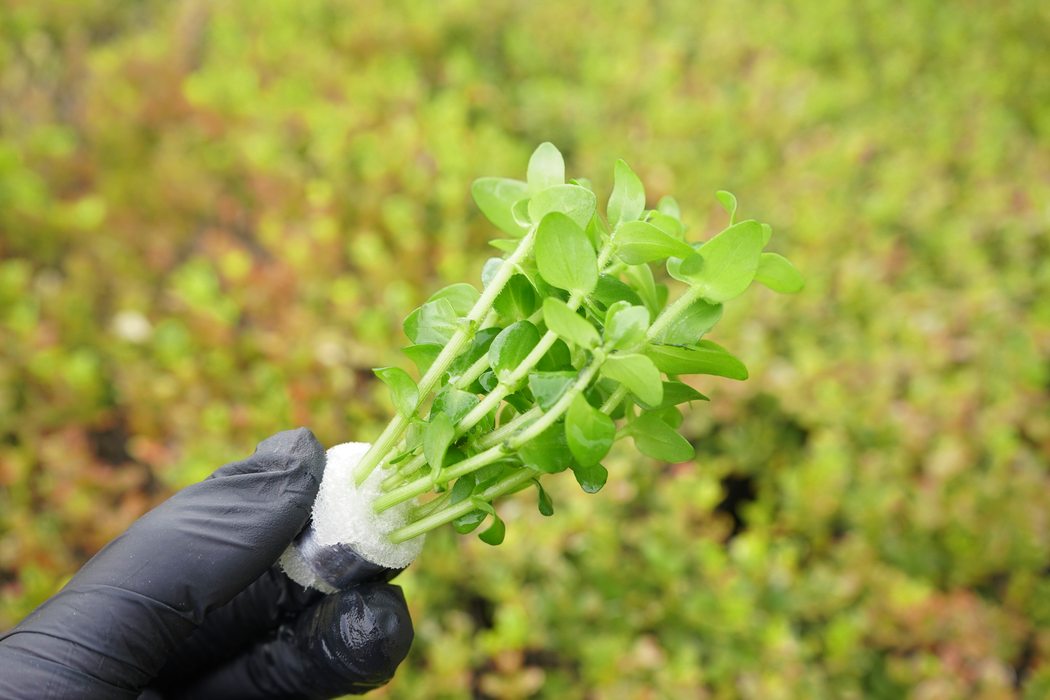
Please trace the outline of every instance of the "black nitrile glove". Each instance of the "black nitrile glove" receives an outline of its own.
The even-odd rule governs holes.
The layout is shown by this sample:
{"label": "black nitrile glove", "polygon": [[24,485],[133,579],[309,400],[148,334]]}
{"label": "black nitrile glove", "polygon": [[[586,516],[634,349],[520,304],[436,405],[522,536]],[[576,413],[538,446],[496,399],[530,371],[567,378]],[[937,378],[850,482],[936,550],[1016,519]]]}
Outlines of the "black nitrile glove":
{"label": "black nitrile glove", "polygon": [[141,518],[90,560],[68,585],[0,638],[0,699],[90,698],[94,700],[249,698],[330,698],[349,693],[361,693],[386,683],[406,655],[414,634],[401,589],[387,584],[361,586],[327,596],[294,583],[273,564],[307,521],[325,465],[324,449],[308,429],[280,433],[262,442],[250,458],[222,467],[204,481],[186,488]]}

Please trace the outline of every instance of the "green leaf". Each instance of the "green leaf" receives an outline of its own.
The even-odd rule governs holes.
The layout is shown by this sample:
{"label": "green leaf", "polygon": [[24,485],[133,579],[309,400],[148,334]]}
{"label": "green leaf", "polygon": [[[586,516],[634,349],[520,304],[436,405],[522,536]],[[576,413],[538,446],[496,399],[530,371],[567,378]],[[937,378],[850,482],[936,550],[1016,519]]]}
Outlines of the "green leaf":
{"label": "green leaf", "polygon": [[478,360],[487,353],[489,348],[502,329],[498,327],[489,327],[477,331],[471,343],[469,350],[457,356],[450,366],[448,372],[451,377],[457,377],[465,372]]}
{"label": "green leaf", "polygon": [[601,372],[604,376],[620,382],[630,391],[651,406],[662,402],[663,385],[659,370],[652,360],[644,355],[636,354],[628,355],[610,355],[602,365]]}
{"label": "green leaf", "polygon": [[549,188],[529,201],[528,209],[529,217],[532,222],[540,222],[549,213],[558,212],[567,216],[583,230],[587,227],[595,211],[596,205],[596,199],[593,193],[581,187],[573,185],[559,185]]}
{"label": "green leaf", "polygon": [[466,514],[454,520],[453,521],[453,526],[456,532],[460,534],[468,534],[473,531],[485,520],[487,514],[484,510],[477,509]]}
{"label": "green leaf", "polygon": [[532,284],[524,274],[514,274],[494,301],[494,308],[502,317],[512,320],[521,320],[530,316],[535,312],[537,305],[536,293]]}
{"label": "green leaf", "polygon": [[703,268],[692,284],[700,288],[702,296],[713,303],[726,301],[739,295],[750,285],[758,268],[762,246],[762,232],[759,223],[749,220],[728,228],[707,242],[697,251],[704,259]]}
{"label": "green leaf", "polygon": [[575,380],[578,375],[578,372],[534,372],[529,375],[529,387],[539,406],[546,412],[561,398],[565,391]]}
{"label": "green leaf", "polygon": [[629,265],[637,265],[670,257],[685,257],[693,253],[692,247],[682,241],[672,237],[652,224],[641,221],[634,221],[622,225],[615,235],[614,240],[617,255]]}
{"label": "green leaf", "polygon": [[506,528],[504,521],[497,515],[493,512],[493,522],[491,526],[483,532],[478,535],[479,539],[487,544],[494,546],[498,546],[505,540]]}
{"label": "green leaf", "polygon": [[526,466],[547,473],[557,473],[563,471],[571,465],[573,460],[573,454],[569,449],[563,425],[556,422],[539,435],[527,443],[519,450],[519,454]]}
{"label": "green leaf", "polygon": [[762,232],[762,243],[763,247],[768,244],[772,234],[772,228],[769,224],[763,223],[761,224]]}
{"label": "green leaf", "polygon": [[430,367],[442,351],[442,346],[435,344],[418,344],[402,348],[402,352],[415,364],[421,377],[426,374]]}
{"label": "green leaf", "polygon": [[487,288],[491,281],[495,278],[504,262],[503,258],[494,257],[486,260],[482,267],[481,278],[483,288]]}
{"label": "green leaf", "polygon": [[417,416],[412,418],[406,434],[406,450],[413,451],[422,446],[423,434],[429,424]]}
{"label": "green leaf", "polygon": [[608,472],[606,468],[600,464],[586,467],[577,465],[573,467],[574,476],[581,487],[586,493],[591,494],[597,493],[606,483],[608,479]]}
{"label": "green leaf", "polygon": [[656,212],[652,212],[647,219],[647,222],[655,226],[673,238],[680,241],[684,240],[684,227],[680,221],[676,218]]}
{"label": "green leaf", "polygon": [[488,488],[488,484],[481,488],[486,482],[495,482],[504,471],[506,464],[505,460],[501,460],[484,466],[474,472],[476,479],[477,485],[472,493],[476,495],[484,492]]}
{"label": "green leaf", "polygon": [[466,283],[458,283],[445,287],[434,294],[426,301],[428,303],[443,299],[448,300],[457,316],[462,317],[468,316],[477,302],[480,298],[480,294],[473,285]]}
{"label": "green leaf", "polygon": [[544,321],[548,328],[560,337],[577,345],[590,349],[598,346],[601,340],[596,330],[589,322],[572,310],[564,302],[549,296],[543,301]]}
{"label": "green leaf", "polygon": [[568,447],[578,463],[584,467],[596,465],[607,454],[613,443],[616,431],[616,427],[611,418],[591,406],[582,394],[576,394],[566,415],[565,430]]}
{"label": "green leaf", "polygon": [[505,253],[512,254],[517,248],[520,241],[504,239],[495,239],[488,241],[489,244]]}
{"label": "green leaf", "polygon": [[645,192],[641,181],[637,176],[623,160],[618,160],[614,167],[614,187],[607,206],[607,217],[611,228],[616,231],[622,224],[638,220],[645,209]]}
{"label": "green leaf", "polygon": [[431,408],[431,413],[441,412],[445,414],[453,424],[457,423],[480,402],[477,395],[467,391],[460,391],[450,384],[443,387],[436,395]]}
{"label": "green leaf", "polygon": [[673,196],[667,195],[660,199],[656,210],[661,214],[671,217],[681,222],[681,212],[680,207],[676,199]]}
{"label": "green leaf", "polygon": [[424,435],[423,446],[424,455],[432,470],[432,479],[436,481],[443,465],[446,453],[454,437],[455,430],[452,422],[449,417],[443,413],[435,413],[432,409],[432,416]]}
{"label": "green leaf", "polygon": [[513,406],[520,413],[526,412],[532,408],[533,402],[525,393],[519,391],[508,395],[503,399],[509,404]]}
{"label": "green leaf", "polygon": [[478,380],[480,385],[482,386],[485,393],[489,393],[495,389],[498,384],[498,379],[493,371],[489,370],[482,373]]}
{"label": "green leaf", "polygon": [[572,363],[571,353],[565,342],[559,338],[553,344],[550,349],[540,360],[534,368],[539,371],[563,371],[574,370]]}
{"label": "green leaf", "polygon": [[712,304],[700,298],[692,304],[655,338],[655,342],[671,345],[692,345],[699,341],[718,321],[722,314],[723,308],[722,304]]}
{"label": "green leaf", "polygon": [[519,226],[527,230],[532,227],[533,222],[529,210],[531,199],[522,199],[515,203],[511,209],[512,216]]}
{"label": "green leaf", "polygon": [[404,321],[403,328],[407,336],[416,344],[429,344],[446,345],[459,328],[457,321],[458,316],[450,302],[446,299],[439,299],[425,304],[411,313]]}
{"label": "green leaf", "polygon": [[549,495],[543,488],[538,479],[533,479],[532,481],[538,490],[538,510],[542,515],[547,517],[552,516],[554,512],[552,499]]}
{"label": "green leaf", "polygon": [[653,458],[673,463],[688,461],[695,456],[695,451],[691,444],[682,437],[656,415],[647,413],[638,417],[628,425],[628,429],[638,450],[644,454]]}
{"label": "green leaf", "polygon": [[536,262],[541,276],[551,285],[576,293],[587,295],[596,287],[598,274],[596,254],[582,228],[566,215],[555,212],[545,215],[539,226],[535,248]]}
{"label": "green leaf", "polygon": [[527,170],[527,178],[529,190],[533,198],[548,187],[565,184],[565,167],[562,155],[558,149],[550,142],[544,142],[537,147],[530,159]]}
{"label": "green leaf", "polygon": [[689,374],[705,374],[725,377],[745,381],[748,377],[748,371],[741,361],[709,341],[699,341],[698,347],[654,344],[647,346],[644,351],[645,355],[650,358],[659,370],[668,374],[678,375]]}
{"label": "green leaf", "polygon": [[789,294],[801,291],[804,286],[804,280],[792,263],[785,258],[775,253],[762,253],[755,279],[776,292]]}
{"label": "green leaf", "polygon": [[679,267],[679,271],[686,281],[695,281],[701,274],[706,264],[706,260],[700,252],[694,252],[683,259]]}
{"label": "green leaf", "polygon": [[569,183],[583,187],[591,191],[594,191],[593,185],[592,181],[588,178],[582,177],[577,178],[569,179]]}
{"label": "green leaf", "polygon": [[734,222],[735,214],[737,210],[737,202],[736,198],[732,193],[725,191],[716,191],[716,197],[730,215],[730,226],[732,226]]}
{"label": "green leaf", "polygon": [[506,373],[513,372],[536,346],[539,342],[540,336],[536,326],[528,321],[519,321],[505,328],[495,339],[489,349],[489,356],[491,368],[501,380]]}
{"label": "green leaf", "polygon": [[680,428],[684,420],[681,411],[675,406],[670,406],[665,408],[648,412],[657,417],[674,430]]}
{"label": "green leaf", "polygon": [[503,178],[486,177],[477,179],[472,183],[471,190],[474,201],[482,212],[496,227],[515,238],[520,238],[527,233],[529,227],[520,225],[513,217],[512,207],[518,201],[529,197],[529,185],[519,180]]}
{"label": "green leaf", "polygon": [[[666,264],[666,268],[670,276],[678,280],[688,283],[692,283],[692,278],[702,270],[704,263],[704,259],[695,251],[684,258],[674,257],[668,257]],[[694,243],[691,247],[698,248],[703,243]],[[686,259],[690,262],[685,267],[685,273],[682,269]]]}
{"label": "green leaf", "polygon": [[490,515],[496,516],[495,510],[491,503],[486,501],[482,498],[476,495],[471,497],[471,502],[478,509]]}
{"label": "green leaf", "polygon": [[410,451],[406,451],[394,458],[385,463],[389,466],[401,463],[414,456],[414,452]]}
{"label": "green leaf", "polygon": [[613,317],[617,314],[624,310],[631,308],[633,305],[625,301],[618,301],[609,306],[606,311],[606,314],[603,320],[604,324],[606,327],[610,324]]}
{"label": "green leaf", "polygon": [[595,213],[584,230],[589,241],[596,250],[600,250],[607,241],[609,237],[605,233],[601,217]]}
{"label": "green leaf", "polygon": [[651,268],[646,264],[630,266],[625,269],[624,273],[632,283],[634,288],[654,318],[658,315],[663,306],[659,301],[655,282]]}
{"label": "green leaf", "polygon": [[449,499],[449,504],[453,505],[462,501],[471,496],[476,485],[476,478],[475,473],[468,473],[459,478],[452,487]]}
{"label": "green leaf", "polygon": [[604,347],[609,350],[629,349],[644,341],[650,322],[650,312],[643,306],[632,306],[615,313],[610,308],[604,335]]}
{"label": "green leaf", "polygon": [[663,381],[663,398],[658,404],[649,404],[635,397],[639,406],[646,410],[653,411],[659,411],[679,404],[696,400],[708,401],[709,399],[692,387],[681,382]]}
{"label": "green leaf", "polygon": [[625,301],[632,305],[643,305],[644,303],[639,295],[629,286],[614,276],[603,274],[599,276],[597,284],[591,298],[608,308],[617,301]]}
{"label": "green leaf", "polygon": [[404,370],[394,367],[385,367],[372,370],[390,388],[391,398],[397,412],[406,417],[415,416],[418,399],[418,391],[415,383]]}

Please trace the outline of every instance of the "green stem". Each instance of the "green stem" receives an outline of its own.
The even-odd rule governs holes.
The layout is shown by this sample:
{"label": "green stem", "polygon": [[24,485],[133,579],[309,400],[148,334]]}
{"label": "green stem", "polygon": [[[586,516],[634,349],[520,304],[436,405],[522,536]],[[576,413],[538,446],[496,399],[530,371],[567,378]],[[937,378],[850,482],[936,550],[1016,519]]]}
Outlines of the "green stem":
{"label": "green stem", "polygon": [[597,268],[601,273],[603,271],[615,251],[615,246],[613,245],[612,238],[610,238],[609,242],[603,247],[599,255],[597,263]]}
{"label": "green stem", "polygon": [[375,468],[382,459],[397,442],[410,422],[408,418],[398,413],[372,445],[354,470],[354,481],[359,486]]}
{"label": "green stem", "polygon": [[477,443],[480,448],[486,449],[502,442],[505,438],[511,434],[524,424],[539,417],[542,413],[542,409],[538,406],[535,406],[527,412],[519,415],[510,421],[480,438]]}
{"label": "green stem", "polygon": [[[426,533],[440,526],[475,510],[475,506],[469,498],[443,509],[409,525],[398,529],[390,533],[389,538],[392,543],[397,544]],[[525,468],[503,478],[482,493],[479,497],[490,502],[495,498],[510,491],[540,474],[537,470]]]}
{"label": "green stem", "polygon": [[[419,399],[416,410],[439,385],[441,378],[471,339],[476,328],[491,310],[497,296],[514,273],[516,268],[530,253],[536,236],[536,226],[533,226],[519,244],[513,254],[502,263],[497,273],[467,316],[467,327],[457,330],[417,386]],[[409,424],[409,419],[398,413],[354,469],[354,480],[357,485],[362,484],[393,446]]]}
{"label": "green stem", "polygon": [[626,396],[628,392],[627,388],[621,383],[603,404],[599,410],[607,415],[611,414],[620,403]]}
{"label": "green stem", "polygon": [[[486,415],[498,406],[500,402],[526,378],[528,374],[550,349],[558,339],[557,334],[552,331],[547,331],[538,344],[509,376],[500,380],[499,384],[476,406],[463,418],[457,426],[456,432],[457,438],[465,433],[475,425]],[[577,294],[573,294],[567,304],[572,311],[577,309],[582,301],[583,297]]]}
{"label": "green stem", "polygon": [[[604,359],[604,354],[600,349],[596,349],[593,361],[578,377],[573,386],[568,389],[549,411],[545,413],[533,424],[505,444],[499,444],[452,466],[442,471],[441,481],[450,481],[465,475],[518,451],[525,444],[547,429],[567,411],[575,396],[587,388],[596,376]],[[373,507],[377,512],[381,512],[410,499],[427,492],[432,486],[431,479],[423,477],[394,489],[373,501]]]}
{"label": "green stem", "polygon": [[[375,511],[379,513],[429,491],[433,485],[429,477],[422,477],[398,487],[374,500],[372,504]],[[442,471],[442,480],[450,481],[466,474],[472,472],[507,456],[502,445],[497,445],[485,451],[475,455]]]}
{"label": "green stem", "polygon": [[454,379],[452,383],[455,388],[465,392],[477,378],[489,368],[489,359],[487,353],[481,357],[462,375]]}
{"label": "green stem", "polygon": [[[526,423],[535,419],[542,415],[542,410],[536,406],[526,412],[519,415],[507,423],[479,438],[476,444],[480,449],[485,450],[501,443],[507,437]],[[382,483],[383,492],[389,492],[405,483],[410,475],[420,468],[425,462],[425,456],[418,455],[405,464],[400,472],[389,477]]]}
{"label": "green stem", "polygon": [[447,491],[436,498],[425,504],[420,506],[412,511],[411,516],[411,520],[416,520],[421,519],[440,509],[450,499],[451,491]]}
{"label": "green stem", "polygon": [[538,420],[507,443],[510,450],[516,452],[524,445],[542,433],[567,411],[576,395],[585,390],[598,373],[606,354],[599,348],[595,348],[594,357],[590,365],[582,371],[574,383],[551,408]]}
{"label": "green stem", "polygon": [[691,285],[671,306],[666,307],[650,327],[646,335],[645,344],[652,342],[673,321],[687,308],[701,296],[701,289]]}

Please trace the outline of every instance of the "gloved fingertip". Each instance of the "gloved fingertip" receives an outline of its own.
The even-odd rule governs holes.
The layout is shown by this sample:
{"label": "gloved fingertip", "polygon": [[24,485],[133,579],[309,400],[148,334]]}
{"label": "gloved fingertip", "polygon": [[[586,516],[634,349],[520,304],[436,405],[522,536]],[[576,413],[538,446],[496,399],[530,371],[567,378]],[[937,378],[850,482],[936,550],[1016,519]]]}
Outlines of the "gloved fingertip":
{"label": "gloved fingertip", "polygon": [[262,642],[174,693],[175,698],[224,698],[235,697],[251,700],[281,697],[332,698],[348,694],[361,694],[386,684],[407,655],[413,639],[412,623],[400,587],[377,583],[326,596],[303,613],[298,620],[281,627],[274,638]]}
{"label": "gloved fingertip", "polygon": [[342,644],[339,648],[345,659],[353,659],[353,665],[363,678],[365,683],[379,685],[388,682],[407,655],[414,637],[414,631],[404,595],[400,587],[387,584],[376,584],[368,586],[361,586],[343,595],[338,608],[338,625],[329,624],[330,632],[338,629]]}
{"label": "gloved fingertip", "polygon": [[319,484],[323,474],[326,460],[325,449],[309,429],[302,427],[297,429],[279,432],[259,443],[254,454],[246,459],[226,465],[216,470],[209,478],[216,478],[251,473],[290,471],[303,472]]}

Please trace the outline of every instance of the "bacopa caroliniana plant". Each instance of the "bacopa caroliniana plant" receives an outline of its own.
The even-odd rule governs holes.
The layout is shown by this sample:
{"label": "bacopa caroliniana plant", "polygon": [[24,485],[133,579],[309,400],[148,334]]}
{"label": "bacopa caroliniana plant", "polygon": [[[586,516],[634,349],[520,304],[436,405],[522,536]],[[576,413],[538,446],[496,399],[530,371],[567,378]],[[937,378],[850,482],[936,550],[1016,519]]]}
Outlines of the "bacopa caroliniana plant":
{"label": "bacopa caroliniana plant", "polygon": [[[388,473],[373,507],[379,512],[433,490],[442,495],[414,511],[411,523],[390,533],[392,543],[403,542],[451,521],[459,533],[470,533],[491,515],[492,523],[479,537],[493,546],[503,542],[505,527],[491,503],[496,498],[534,485],[541,514],[552,515],[553,506],[539,478],[570,469],[585,492],[596,493],[606,483],[608,472],[600,463],[615,441],[631,436],[642,454],[674,463],[694,457],[693,447],[676,432],[683,419],[677,405],[707,398],[679,379],[682,375],[705,374],[747,379],[746,367],[723,347],[702,338],[722,316],[722,304],[742,294],[754,279],[780,293],[801,291],[804,282],[794,266],[779,254],[763,252],[773,229],[753,220],[736,222],[737,202],[728,191],[716,194],[729,213],[730,226],[705,243],[688,241],[677,201],[665,196],[654,210],[647,210],[643,184],[622,159],[614,167],[614,188],[603,219],[587,179],[566,180],[562,154],[546,142],[531,155],[526,181],[488,177],[473,182],[473,199],[491,222],[510,237],[490,242],[505,255],[487,260],[482,273],[483,292],[464,282],[441,289],[403,322],[412,344],[403,350],[423,375],[417,384],[404,370],[390,367],[375,370],[391,391],[397,414],[353,470],[359,485],[383,462]],[[668,274],[689,287],[669,305],[667,286],[656,283],[650,263],[665,262]],[[419,411],[431,393],[435,393],[428,417]]]}
{"label": "bacopa caroliniana plant", "polygon": [[[487,260],[482,272],[482,291],[464,282],[440,290],[404,320],[404,329],[412,344],[403,349],[422,374],[418,384],[402,368],[386,367],[374,371],[389,387],[397,414],[353,468],[353,484],[371,483],[371,507],[377,515],[398,507],[404,514],[380,548],[406,542],[450,521],[458,533],[469,533],[491,518],[479,538],[493,546],[503,542],[506,526],[491,503],[497,498],[535,486],[540,513],[551,516],[554,507],[540,480],[569,469],[585,492],[596,493],[606,484],[608,473],[601,463],[615,441],[629,436],[642,454],[674,463],[694,457],[693,447],[675,431],[683,421],[677,405],[707,398],[680,379],[683,375],[706,374],[744,380],[747,368],[723,347],[702,338],[721,317],[723,304],[743,293],[755,279],[778,292],[799,292],[804,282],[789,260],[765,251],[772,227],[752,220],[736,222],[737,202],[727,191],[716,195],[729,213],[729,226],[706,242],[688,242],[677,201],[667,196],[649,211],[642,182],[622,159],[614,167],[614,188],[603,219],[587,179],[566,180],[562,154],[546,142],[531,155],[526,181],[487,177],[474,181],[471,192],[480,210],[508,237],[490,242],[505,255]],[[668,274],[688,287],[670,304],[668,287],[657,282],[650,264],[664,263]],[[381,562],[392,569],[403,566],[418,553],[418,546],[403,557]],[[439,494],[423,506],[404,505],[433,490]],[[433,394],[428,415],[421,411]]]}

